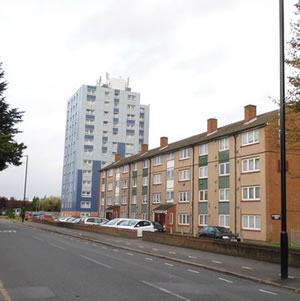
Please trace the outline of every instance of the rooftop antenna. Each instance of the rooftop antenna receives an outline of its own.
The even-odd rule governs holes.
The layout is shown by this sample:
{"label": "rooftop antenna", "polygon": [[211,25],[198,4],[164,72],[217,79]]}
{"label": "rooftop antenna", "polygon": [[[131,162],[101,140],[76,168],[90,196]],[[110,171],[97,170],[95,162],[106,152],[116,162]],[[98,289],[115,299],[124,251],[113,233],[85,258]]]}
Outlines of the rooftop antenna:
{"label": "rooftop antenna", "polygon": [[109,83],[109,81],[110,77],[108,72],[106,72],[106,79],[108,85]]}
{"label": "rooftop antenna", "polygon": [[100,76],[98,80],[96,80],[96,84],[100,86],[102,81],[102,77]]}
{"label": "rooftop antenna", "polygon": [[129,84],[130,78],[129,77],[127,78],[126,87],[129,88]]}

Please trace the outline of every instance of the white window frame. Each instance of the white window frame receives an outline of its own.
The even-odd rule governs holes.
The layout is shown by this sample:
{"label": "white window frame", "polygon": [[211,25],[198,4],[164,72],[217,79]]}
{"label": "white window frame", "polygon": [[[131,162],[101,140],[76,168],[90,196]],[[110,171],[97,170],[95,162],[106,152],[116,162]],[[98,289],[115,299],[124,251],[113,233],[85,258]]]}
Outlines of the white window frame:
{"label": "white window frame", "polygon": [[199,225],[200,226],[207,226],[208,224],[208,214],[200,214],[198,215],[199,217],[199,221],[198,219]]}
{"label": "white window frame", "polygon": [[138,163],[137,162],[133,164],[133,169],[134,171],[138,170]]}
{"label": "white window frame", "polygon": [[191,172],[191,170],[189,169],[183,169],[185,170],[180,170],[179,173],[179,181],[186,181],[190,180]]}
{"label": "white window frame", "polygon": [[161,203],[161,193],[154,193],[152,196],[152,200],[153,204],[156,204]]}
{"label": "white window frame", "polygon": [[148,195],[142,195],[142,204],[148,204]]}
{"label": "white window frame", "polygon": [[178,160],[184,160],[190,158],[190,148],[186,148],[181,150],[180,151],[180,159]]}
{"label": "white window frame", "polygon": [[220,163],[219,166],[219,176],[225,176],[230,175],[230,162],[223,162],[225,163]]}
{"label": "white window frame", "polygon": [[[261,231],[261,216],[259,215],[242,215],[242,229],[248,230],[252,230]],[[253,217],[253,221],[252,219]]]}
{"label": "white window frame", "polygon": [[121,203],[122,205],[126,205],[128,202],[128,197],[126,194],[125,196],[121,196]]}
{"label": "white window frame", "polygon": [[182,191],[180,192],[179,193],[179,202],[182,203],[188,203],[190,202],[190,198],[191,194],[190,191]]}
{"label": "white window frame", "polygon": [[136,203],[137,205],[137,196],[136,195],[132,195],[131,202],[131,204],[135,205]]}
{"label": "white window frame", "polygon": [[223,189],[219,189],[219,201],[222,202],[229,202],[230,200],[230,188],[221,188]]}
{"label": "white window frame", "polygon": [[148,168],[149,166],[149,160],[144,160],[143,164],[143,168]]}
{"label": "white window frame", "polygon": [[126,180],[122,180],[122,189],[127,189],[128,187],[128,179],[124,179]]}
{"label": "white window frame", "polygon": [[168,152],[167,157],[168,162],[170,160],[174,160],[175,156],[175,154],[173,153],[169,153]]}
{"label": "white window frame", "polygon": [[208,190],[199,190],[199,201],[202,202],[207,202],[208,200]]}
{"label": "white window frame", "polygon": [[219,216],[219,226],[227,228],[230,228],[230,215],[226,214],[227,215],[221,214]]}
{"label": "white window frame", "polygon": [[107,188],[108,191],[112,191],[113,189],[113,183],[111,182],[112,183],[108,183]]}
{"label": "white window frame", "polygon": [[260,133],[259,129],[257,129],[255,130],[249,131],[242,134],[242,146],[250,145],[259,143],[260,141]]}
{"label": "white window frame", "polygon": [[174,216],[173,213],[170,213],[169,216],[169,225],[173,225],[174,220]]}
{"label": "white window frame", "polygon": [[113,201],[112,197],[108,197],[107,200],[107,205],[112,205],[112,201]]}
{"label": "white window frame", "polygon": [[162,156],[160,155],[155,157],[154,158],[154,166],[157,166],[162,164]]}
{"label": "white window frame", "polygon": [[157,174],[153,175],[153,185],[157,185],[162,184],[162,174]]}
{"label": "white window frame", "polygon": [[146,177],[143,177],[143,186],[148,186],[148,176],[144,176]]}
{"label": "white window frame", "polygon": [[199,167],[199,177],[200,179],[207,178],[208,178],[208,166],[206,165],[207,166],[203,166]]}
{"label": "white window frame", "polygon": [[208,155],[208,144],[206,143],[199,146],[199,155],[201,156]]}
{"label": "white window frame", "polygon": [[108,172],[108,177],[112,177],[113,175],[113,169],[110,169]]}
{"label": "white window frame", "polygon": [[128,165],[124,165],[123,168],[123,173],[128,173],[129,169],[129,165],[127,164]]}
{"label": "white window frame", "polygon": [[178,225],[190,225],[190,214],[178,214]]}
{"label": "white window frame", "polygon": [[173,168],[167,169],[167,173],[166,171],[167,175],[167,180],[174,180],[175,176],[175,169]]}
{"label": "white window frame", "polygon": [[132,187],[137,187],[137,178],[132,178]]}
{"label": "white window frame", "polygon": [[[244,159],[242,161],[242,172],[245,173],[257,172],[260,171],[260,157],[252,157],[254,158],[250,158]],[[256,168],[256,162],[258,162],[258,168]],[[252,169],[251,170],[251,165],[254,168]]]}
{"label": "white window frame", "polygon": [[80,203],[80,207],[83,208],[90,209],[91,207],[91,202],[89,201],[81,201]]}
{"label": "white window frame", "polygon": [[[245,201],[259,201],[261,200],[260,195],[260,186],[245,186],[247,187],[242,187],[242,200]],[[251,190],[252,192],[253,197],[251,197]]]}
{"label": "white window frame", "polygon": [[229,150],[229,138],[227,137],[225,138],[223,138],[219,140],[219,151],[222,151]]}

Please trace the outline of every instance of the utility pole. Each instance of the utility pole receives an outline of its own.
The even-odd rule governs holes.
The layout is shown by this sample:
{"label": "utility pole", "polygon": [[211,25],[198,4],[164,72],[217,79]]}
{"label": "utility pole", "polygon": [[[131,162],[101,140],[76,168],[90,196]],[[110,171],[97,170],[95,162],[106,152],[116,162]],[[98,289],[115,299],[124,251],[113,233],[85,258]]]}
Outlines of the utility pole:
{"label": "utility pole", "polygon": [[22,222],[24,222],[25,216],[26,195],[27,179],[28,162],[28,155],[23,156],[26,157],[25,175],[24,188],[23,204],[22,213]]}

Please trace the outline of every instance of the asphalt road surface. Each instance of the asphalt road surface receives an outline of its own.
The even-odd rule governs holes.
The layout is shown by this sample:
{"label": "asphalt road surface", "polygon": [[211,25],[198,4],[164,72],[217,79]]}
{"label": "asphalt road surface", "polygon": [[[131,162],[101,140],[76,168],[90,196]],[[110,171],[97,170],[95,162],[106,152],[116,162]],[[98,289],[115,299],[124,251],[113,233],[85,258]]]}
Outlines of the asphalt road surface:
{"label": "asphalt road surface", "polygon": [[84,300],[88,301],[99,300],[128,300],[133,301],[162,300],[166,301],[177,300],[241,300],[245,301],[250,300],[300,300],[299,294],[278,288],[272,287],[207,270],[150,256],[87,241],[38,229],[26,227],[23,225],[0,219],[0,300],[66,300]]}

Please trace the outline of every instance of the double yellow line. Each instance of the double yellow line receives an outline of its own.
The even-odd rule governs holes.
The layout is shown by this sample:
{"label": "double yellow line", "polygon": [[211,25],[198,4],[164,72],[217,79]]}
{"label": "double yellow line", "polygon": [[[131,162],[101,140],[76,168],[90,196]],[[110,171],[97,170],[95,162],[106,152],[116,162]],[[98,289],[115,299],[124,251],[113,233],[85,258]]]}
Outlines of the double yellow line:
{"label": "double yellow line", "polygon": [[12,301],[11,297],[8,295],[8,293],[5,288],[2,281],[0,279],[0,292],[3,296],[5,301]]}

